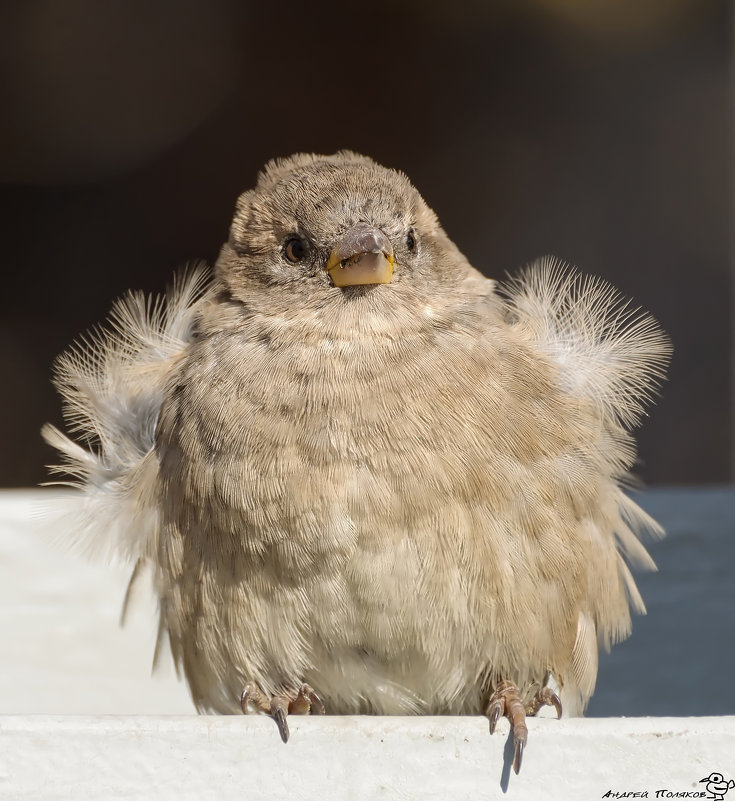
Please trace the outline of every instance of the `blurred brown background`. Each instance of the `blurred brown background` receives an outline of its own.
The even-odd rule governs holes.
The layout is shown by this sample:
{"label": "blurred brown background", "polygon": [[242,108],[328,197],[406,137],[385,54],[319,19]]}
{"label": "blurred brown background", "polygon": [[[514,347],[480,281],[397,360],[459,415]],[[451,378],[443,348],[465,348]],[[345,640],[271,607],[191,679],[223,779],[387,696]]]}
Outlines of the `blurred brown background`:
{"label": "blurred brown background", "polygon": [[112,299],[130,287],[160,291],[178,266],[191,259],[213,260],[225,236],[236,195],[253,184],[258,169],[269,158],[301,150],[327,152],[349,146],[408,173],[471,262],[490,276],[498,276],[548,252],[606,278],[657,316],[674,339],[675,359],[662,399],[640,433],[642,477],[651,484],[730,481],[731,142],[730,3],[725,0],[517,0],[447,3],[413,0],[359,4],[254,3],[216,0],[21,0],[0,6],[0,225],[3,291],[0,295],[0,370],[5,379],[2,395],[0,485],[29,485],[44,479],[43,465],[54,459],[37,434],[44,420],[60,421],[59,402],[49,382],[51,361],[71,340],[105,316]]}

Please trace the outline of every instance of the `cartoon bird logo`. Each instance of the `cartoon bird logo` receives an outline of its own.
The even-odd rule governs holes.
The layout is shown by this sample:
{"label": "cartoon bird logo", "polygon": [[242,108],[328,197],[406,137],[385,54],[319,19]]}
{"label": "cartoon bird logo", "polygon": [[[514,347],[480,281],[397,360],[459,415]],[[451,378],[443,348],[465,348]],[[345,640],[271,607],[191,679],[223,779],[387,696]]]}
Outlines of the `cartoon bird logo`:
{"label": "cartoon bird logo", "polygon": [[721,773],[716,772],[712,772],[709,776],[702,779],[699,783],[706,783],[706,791],[709,793],[708,798],[715,801],[723,801],[726,793],[735,786],[735,781],[731,780],[726,781]]}

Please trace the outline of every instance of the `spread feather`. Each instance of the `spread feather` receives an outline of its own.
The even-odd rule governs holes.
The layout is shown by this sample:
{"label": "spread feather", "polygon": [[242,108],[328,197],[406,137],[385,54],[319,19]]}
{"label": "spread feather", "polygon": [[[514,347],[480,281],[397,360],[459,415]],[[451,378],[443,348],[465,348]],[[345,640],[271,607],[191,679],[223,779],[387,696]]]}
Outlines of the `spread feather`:
{"label": "spread feather", "polygon": [[564,387],[570,394],[591,399],[608,425],[620,424],[628,428],[638,423],[646,405],[652,401],[664,376],[671,354],[671,347],[654,318],[636,308],[605,280],[581,274],[556,257],[545,256],[501,288],[508,298],[509,319],[527,329],[541,351],[547,353],[558,366]]}
{"label": "spread feather", "polygon": [[83,442],[83,447],[50,423],[41,430],[46,441],[60,452],[64,462],[51,470],[73,477],[70,481],[58,482],[85,491],[75,507],[69,526],[79,548],[92,554],[134,562],[152,555],[156,548],[158,517],[155,474],[158,469],[153,451],[156,425],[168,376],[191,338],[208,275],[205,268],[197,267],[179,274],[164,297],[145,296],[142,292],[132,292],[115,302],[111,311],[108,328],[98,329],[56,359],[54,381],[64,400],[64,417],[70,432]]}

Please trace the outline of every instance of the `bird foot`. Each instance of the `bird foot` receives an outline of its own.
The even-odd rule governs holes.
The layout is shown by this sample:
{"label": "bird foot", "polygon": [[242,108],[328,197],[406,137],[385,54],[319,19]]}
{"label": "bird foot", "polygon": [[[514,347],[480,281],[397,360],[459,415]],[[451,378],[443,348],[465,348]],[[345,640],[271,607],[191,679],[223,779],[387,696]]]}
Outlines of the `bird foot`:
{"label": "bird foot", "polygon": [[266,695],[254,684],[250,683],[244,689],[241,696],[241,707],[244,714],[248,714],[250,704],[258,710],[272,716],[276,722],[282,740],[285,744],[289,738],[289,730],[287,719],[288,714],[309,714],[313,706],[319,714],[325,714],[325,706],[318,694],[308,684],[304,684],[296,691],[285,692],[270,697]]}
{"label": "bird foot", "polygon": [[526,723],[526,715],[535,716],[543,705],[555,706],[558,718],[562,716],[562,706],[558,695],[546,686],[540,690],[528,706],[524,706],[518,687],[509,681],[501,681],[497,686],[491,696],[485,712],[490,721],[490,733],[494,732],[498,720],[501,714],[509,718],[513,732],[514,750],[513,768],[516,774],[519,774],[528,734]]}
{"label": "bird foot", "polygon": [[562,705],[559,696],[549,687],[545,687],[540,689],[532,701],[526,707],[526,713],[530,716],[535,716],[543,706],[553,706],[557,714],[557,719],[560,719],[562,715]]}

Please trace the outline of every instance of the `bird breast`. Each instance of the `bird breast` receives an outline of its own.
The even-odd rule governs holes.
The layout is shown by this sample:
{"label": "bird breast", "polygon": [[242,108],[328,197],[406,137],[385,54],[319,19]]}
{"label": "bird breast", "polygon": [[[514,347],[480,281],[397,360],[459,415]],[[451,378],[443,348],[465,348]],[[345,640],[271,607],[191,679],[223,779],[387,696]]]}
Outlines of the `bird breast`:
{"label": "bird breast", "polygon": [[448,671],[458,650],[475,656],[464,661],[471,673],[492,660],[501,669],[532,649],[538,658],[524,661],[547,665],[561,643],[571,654],[586,551],[578,506],[597,494],[596,476],[561,466],[594,452],[595,428],[555,387],[552,368],[499,323],[472,332],[428,324],[397,336],[344,339],[314,335],[287,342],[247,331],[218,333],[198,340],[171,383],[157,427],[165,537],[181,541],[170,552],[197,555],[179,557],[171,572],[182,571],[186,562],[228,577],[277,604],[278,598],[267,587],[295,588],[306,601],[301,607],[303,636],[317,635],[325,650],[365,648],[381,661],[408,659],[441,664]]}

